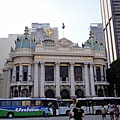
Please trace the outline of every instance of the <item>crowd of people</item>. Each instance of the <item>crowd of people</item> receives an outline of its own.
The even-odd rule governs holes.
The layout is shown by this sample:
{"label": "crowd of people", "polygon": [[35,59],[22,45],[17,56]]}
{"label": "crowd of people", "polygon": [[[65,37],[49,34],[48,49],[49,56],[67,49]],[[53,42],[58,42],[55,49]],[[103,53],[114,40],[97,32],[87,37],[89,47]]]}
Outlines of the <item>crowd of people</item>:
{"label": "crowd of people", "polygon": [[[84,111],[81,107],[81,103],[79,102],[76,103],[76,99],[74,97],[72,100],[72,104],[70,105],[69,120],[82,120],[83,117],[85,117],[85,115]],[[119,108],[116,104],[115,106],[112,102],[110,103],[109,103],[107,108],[105,108],[103,104],[101,107],[101,110],[102,120],[106,120],[106,115],[109,114],[110,115],[110,119],[113,120],[114,120],[115,117],[115,120],[118,120],[119,118]]]}
{"label": "crowd of people", "polygon": [[119,118],[119,108],[116,104],[115,106],[112,102],[110,104],[109,102],[107,109],[106,109],[103,104],[101,108],[102,120],[106,120],[106,115],[109,114],[111,119],[112,120],[114,120],[115,117],[115,120],[118,120]]}

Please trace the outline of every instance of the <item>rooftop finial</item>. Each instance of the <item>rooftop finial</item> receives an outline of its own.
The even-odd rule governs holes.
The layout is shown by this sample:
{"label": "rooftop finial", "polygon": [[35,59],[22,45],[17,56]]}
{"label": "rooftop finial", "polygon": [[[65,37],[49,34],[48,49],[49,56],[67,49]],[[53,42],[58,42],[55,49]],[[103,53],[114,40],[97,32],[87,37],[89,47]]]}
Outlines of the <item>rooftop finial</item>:
{"label": "rooftop finial", "polygon": [[27,26],[26,25],[24,32],[25,30],[25,33],[29,34],[29,31]]}
{"label": "rooftop finial", "polygon": [[94,35],[91,30],[89,36],[92,37],[94,37]]}

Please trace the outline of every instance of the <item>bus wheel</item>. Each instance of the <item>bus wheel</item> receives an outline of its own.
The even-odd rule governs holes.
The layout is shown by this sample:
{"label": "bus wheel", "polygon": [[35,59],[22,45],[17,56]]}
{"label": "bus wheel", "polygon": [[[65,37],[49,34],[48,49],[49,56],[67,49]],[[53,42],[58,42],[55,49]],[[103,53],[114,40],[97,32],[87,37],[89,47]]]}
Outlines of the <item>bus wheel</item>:
{"label": "bus wheel", "polygon": [[11,112],[10,111],[7,115],[8,118],[13,118],[14,116],[15,115]]}
{"label": "bus wheel", "polygon": [[96,113],[97,115],[101,115],[101,111],[99,110],[97,110]]}

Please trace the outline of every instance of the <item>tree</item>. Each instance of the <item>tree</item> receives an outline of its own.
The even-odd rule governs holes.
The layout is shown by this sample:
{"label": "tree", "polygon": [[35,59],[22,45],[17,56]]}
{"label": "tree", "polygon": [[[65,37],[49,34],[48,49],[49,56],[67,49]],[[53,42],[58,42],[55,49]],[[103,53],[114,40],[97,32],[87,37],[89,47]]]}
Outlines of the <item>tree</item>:
{"label": "tree", "polygon": [[110,63],[110,67],[111,68],[107,69],[106,73],[107,75],[107,79],[110,84],[110,90],[112,90],[108,92],[113,93],[114,93],[114,89],[116,89],[117,95],[120,96],[120,58],[119,58],[116,60],[111,64]]}

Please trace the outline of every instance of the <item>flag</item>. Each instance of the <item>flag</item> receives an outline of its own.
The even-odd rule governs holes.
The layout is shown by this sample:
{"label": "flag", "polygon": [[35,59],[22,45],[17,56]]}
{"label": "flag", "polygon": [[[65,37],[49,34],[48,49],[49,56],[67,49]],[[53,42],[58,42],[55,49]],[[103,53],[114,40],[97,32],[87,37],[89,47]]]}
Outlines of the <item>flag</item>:
{"label": "flag", "polygon": [[65,29],[65,26],[63,22],[62,25],[62,29]]}

